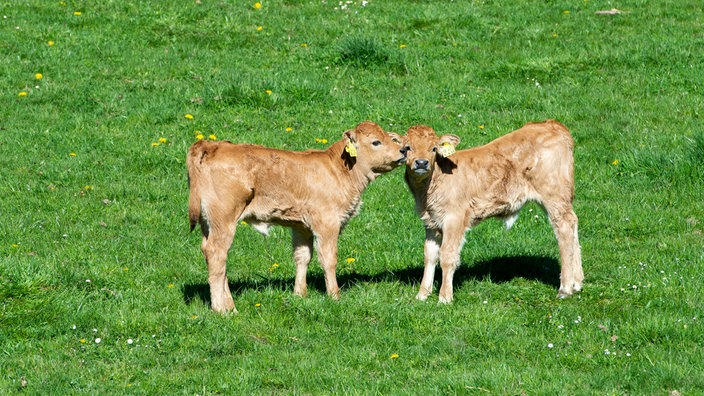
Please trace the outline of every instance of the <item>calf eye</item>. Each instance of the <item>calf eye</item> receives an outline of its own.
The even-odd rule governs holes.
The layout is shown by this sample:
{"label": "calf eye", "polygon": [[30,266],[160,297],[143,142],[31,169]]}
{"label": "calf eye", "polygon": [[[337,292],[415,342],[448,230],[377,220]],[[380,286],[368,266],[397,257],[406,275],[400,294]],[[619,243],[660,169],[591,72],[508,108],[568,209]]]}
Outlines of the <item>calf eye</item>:
{"label": "calf eye", "polygon": [[432,150],[432,152],[435,152],[433,153],[437,152],[437,147],[433,147]]}
{"label": "calf eye", "polygon": [[376,140],[372,142],[373,147],[374,146],[378,146],[382,144],[382,142],[378,140]]}

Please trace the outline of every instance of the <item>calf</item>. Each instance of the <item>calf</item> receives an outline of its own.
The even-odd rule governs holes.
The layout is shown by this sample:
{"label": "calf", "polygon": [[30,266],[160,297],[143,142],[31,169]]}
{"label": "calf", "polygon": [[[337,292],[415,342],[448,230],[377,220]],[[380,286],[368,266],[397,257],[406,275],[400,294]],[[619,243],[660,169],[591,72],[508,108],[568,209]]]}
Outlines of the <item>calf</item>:
{"label": "calf", "polygon": [[226,259],[239,221],[246,221],[265,236],[271,223],[291,227],[296,272],[294,293],[302,296],[306,294],[306,270],[311,259],[314,243],[324,274],[327,292],[332,298],[339,298],[339,290],[336,278],[338,236],[345,225],[359,210],[361,194],[370,182],[383,173],[390,171],[405,161],[400,135],[384,132],[378,125],[371,122],[364,122],[343,133],[343,138],[326,149],[295,152],[253,145],[224,142],[198,141],[189,148],[187,159],[190,192],[189,203],[189,214],[191,230],[199,223],[203,234],[201,248],[208,266],[212,309],[219,312],[236,311],[226,276]]}
{"label": "calf", "polygon": [[561,277],[558,297],[565,297],[581,290],[584,277],[577,231],[577,217],[572,208],[574,193],[573,162],[573,140],[567,128],[557,121],[550,120],[540,123],[530,123],[483,146],[455,152],[454,148],[460,141],[458,136],[447,134],[439,138],[431,127],[421,125],[410,127],[405,137],[407,154],[405,179],[415,199],[417,213],[424,222],[426,233],[424,249],[425,269],[417,299],[425,300],[432,291],[435,267],[439,257],[443,276],[439,296],[440,302],[451,302],[453,297],[453,275],[460,262],[460,254],[466,231],[485,219],[495,217],[504,219],[507,229],[511,227],[526,202],[535,201],[546,210],[559,245],[561,260]]}

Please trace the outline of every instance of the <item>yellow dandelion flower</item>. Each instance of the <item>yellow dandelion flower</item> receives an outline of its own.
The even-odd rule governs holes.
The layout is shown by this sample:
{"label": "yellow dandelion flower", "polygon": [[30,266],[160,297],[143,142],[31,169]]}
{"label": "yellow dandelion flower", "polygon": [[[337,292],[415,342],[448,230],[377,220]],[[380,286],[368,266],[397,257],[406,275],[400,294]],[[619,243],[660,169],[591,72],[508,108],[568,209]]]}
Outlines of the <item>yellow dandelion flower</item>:
{"label": "yellow dandelion flower", "polygon": [[346,263],[349,264],[350,264],[354,262],[355,262],[355,258],[350,257],[346,259]]}
{"label": "yellow dandelion flower", "polygon": [[253,8],[256,9],[260,9],[262,8],[262,4],[260,2],[256,2],[255,4],[254,2]]}
{"label": "yellow dandelion flower", "polygon": [[86,339],[84,338],[82,338],[78,341],[83,344],[86,343]]}
{"label": "yellow dandelion flower", "polygon": [[70,154],[69,152],[69,156],[74,157],[78,156],[77,155],[75,152],[71,152]]}
{"label": "yellow dandelion flower", "polygon": [[64,6],[66,5],[66,2],[65,1],[61,1],[57,4]]}
{"label": "yellow dandelion flower", "polygon": [[400,44],[399,48],[402,49],[406,48],[407,47],[406,44]]}
{"label": "yellow dandelion flower", "polygon": [[79,11],[75,11],[73,14],[75,15],[73,16],[81,16],[82,14],[83,13]]}
{"label": "yellow dandelion flower", "polygon": [[204,135],[199,133],[199,134],[196,135],[196,139],[198,140],[202,140],[204,139]]}
{"label": "yellow dandelion flower", "polygon": [[159,138],[159,143],[167,143],[167,139],[163,137]]}
{"label": "yellow dandelion flower", "polygon": [[188,113],[184,115],[185,118],[189,120],[193,120],[194,118],[195,117],[191,114]]}
{"label": "yellow dandelion flower", "polygon": [[19,248],[19,245],[17,244],[12,244],[11,247],[17,249],[15,248]]}
{"label": "yellow dandelion flower", "polygon": [[327,144],[328,142],[328,140],[326,139],[321,139],[321,143],[323,144]]}
{"label": "yellow dandelion flower", "polygon": [[614,165],[618,165],[619,164],[619,160],[617,159],[616,159],[610,164]]}
{"label": "yellow dandelion flower", "polygon": [[302,47],[306,47],[309,45],[306,43],[301,43],[300,46]]}
{"label": "yellow dandelion flower", "polygon": [[267,88],[264,92],[269,95],[270,95],[272,94],[272,90],[268,89]]}
{"label": "yellow dandelion flower", "polygon": [[399,354],[395,353],[390,356],[391,359],[395,359],[399,358]]}
{"label": "yellow dandelion flower", "polygon": [[263,29],[263,27],[262,26],[258,26],[256,30],[258,31],[262,31]]}
{"label": "yellow dandelion flower", "polygon": [[564,9],[563,14],[568,15],[566,14],[570,14],[570,11],[569,10],[565,10]]}
{"label": "yellow dandelion flower", "polygon": [[171,283],[167,285],[167,288],[173,288],[174,284],[172,283]]}
{"label": "yellow dandelion flower", "polygon": [[43,75],[40,73],[36,73],[35,75],[35,79],[39,80],[43,78]]}
{"label": "yellow dandelion flower", "polygon": [[292,130],[292,128],[290,127],[288,127],[284,130],[287,132],[291,132]]}
{"label": "yellow dandelion flower", "polygon": [[255,306],[256,307],[258,308],[262,306],[261,305],[260,303],[256,303]]}
{"label": "yellow dandelion flower", "polygon": [[240,222],[241,225],[246,226],[249,224],[247,222],[243,220],[243,221]]}
{"label": "yellow dandelion flower", "polygon": [[89,190],[93,190],[93,186],[89,185],[85,185],[87,186],[84,186],[84,190],[89,191]]}
{"label": "yellow dandelion flower", "polygon": [[50,40],[47,42],[48,46],[52,46],[56,43],[54,41]]}
{"label": "yellow dandelion flower", "polygon": [[192,314],[191,319],[196,319],[199,317],[197,315],[193,315]]}
{"label": "yellow dandelion flower", "polygon": [[209,137],[209,139],[214,141],[217,140],[217,136],[213,134],[210,134]]}
{"label": "yellow dandelion flower", "polygon": [[478,125],[479,129],[483,129],[486,127],[483,125],[479,125],[479,127]]}
{"label": "yellow dandelion flower", "polygon": [[123,267],[123,271],[128,271],[129,270],[128,267]]}
{"label": "yellow dandelion flower", "polygon": [[18,94],[19,97],[23,97],[27,96],[27,92],[25,91],[20,91]]}
{"label": "yellow dandelion flower", "polygon": [[151,145],[153,147],[155,147],[159,146],[159,143],[157,142],[152,142]]}

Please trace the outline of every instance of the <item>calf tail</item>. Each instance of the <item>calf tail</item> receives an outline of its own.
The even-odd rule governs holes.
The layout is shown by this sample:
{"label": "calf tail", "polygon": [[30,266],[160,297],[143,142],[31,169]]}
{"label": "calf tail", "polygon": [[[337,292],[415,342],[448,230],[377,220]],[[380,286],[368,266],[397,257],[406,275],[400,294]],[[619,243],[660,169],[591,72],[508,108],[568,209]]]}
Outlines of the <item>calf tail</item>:
{"label": "calf tail", "polygon": [[563,185],[569,188],[570,202],[572,202],[574,198],[574,140],[568,128],[560,122],[553,120],[549,120],[552,129],[558,132],[562,139],[562,151],[558,157],[561,165],[558,168],[564,181]]}
{"label": "calf tail", "polygon": [[189,203],[188,208],[190,227],[191,232],[200,220],[201,212],[201,199],[203,183],[205,182],[203,172],[203,160],[207,153],[206,141],[198,141],[190,147],[187,154],[186,163],[188,174],[189,192]]}

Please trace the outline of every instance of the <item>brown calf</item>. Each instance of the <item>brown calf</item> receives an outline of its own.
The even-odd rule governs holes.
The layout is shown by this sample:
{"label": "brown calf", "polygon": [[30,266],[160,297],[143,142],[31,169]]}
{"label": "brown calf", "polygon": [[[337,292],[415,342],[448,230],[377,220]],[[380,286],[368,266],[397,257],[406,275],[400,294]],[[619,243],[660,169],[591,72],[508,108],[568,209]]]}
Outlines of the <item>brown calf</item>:
{"label": "brown calf", "polygon": [[415,199],[417,212],[425,224],[426,233],[424,251],[425,269],[417,299],[425,300],[432,291],[435,267],[439,257],[443,276],[439,296],[440,302],[451,302],[453,297],[453,275],[460,262],[460,253],[466,231],[486,218],[497,217],[504,220],[508,229],[514,224],[520,210],[527,201],[536,201],[546,210],[559,245],[561,260],[561,277],[558,297],[565,297],[581,290],[584,278],[577,232],[577,217],[572,208],[574,193],[573,164],[573,140],[567,128],[557,121],[549,120],[541,123],[530,123],[483,146],[455,152],[454,147],[460,142],[459,137],[449,134],[438,137],[432,128],[421,125],[410,127],[405,137],[407,153],[405,179]]}
{"label": "brown calf", "polygon": [[381,174],[392,170],[405,161],[398,135],[384,132],[379,126],[371,122],[364,122],[343,133],[343,138],[326,149],[295,152],[253,145],[224,142],[199,141],[191,146],[186,157],[190,187],[189,212],[191,231],[199,221],[203,235],[201,248],[208,266],[212,309],[219,312],[236,311],[226,276],[226,259],[239,221],[246,221],[261,233],[266,234],[271,223],[291,227],[296,272],[294,293],[302,296],[306,294],[306,271],[311,258],[314,244],[324,273],[327,293],[334,298],[340,298],[335,272],[337,263],[337,243],[340,232],[350,218],[357,214],[361,204],[360,196],[369,183]]}

